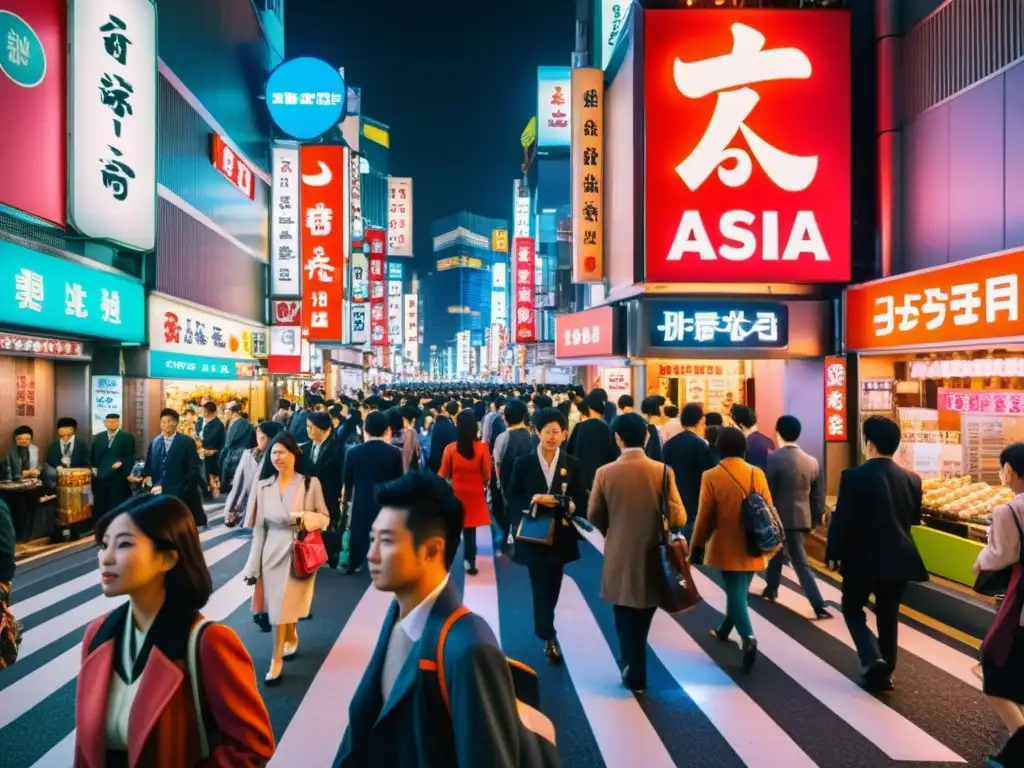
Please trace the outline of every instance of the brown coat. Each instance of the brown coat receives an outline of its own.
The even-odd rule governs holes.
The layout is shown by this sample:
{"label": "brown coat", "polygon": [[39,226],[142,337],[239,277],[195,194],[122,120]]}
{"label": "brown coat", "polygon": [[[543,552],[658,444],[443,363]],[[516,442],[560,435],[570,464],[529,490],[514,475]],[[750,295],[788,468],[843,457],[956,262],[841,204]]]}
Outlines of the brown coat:
{"label": "brown coat", "polygon": [[606,537],[601,592],[602,598],[612,604],[637,608],[657,607],[661,601],[657,553],[661,527],[660,510],[663,475],[667,470],[668,488],[668,516],[673,527],[683,527],[688,517],[679,495],[672,469],[638,451],[626,451],[618,460],[598,468],[589,501],[588,518]]}
{"label": "brown coat", "polygon": [[723,571],[757,572],[764,569],[769,558],[762,556],[751,556],[747,550],[746,534],[741,521],[741,506],[751,486],[751,477],[753,472],[753,490],[772,503],[770,490],[763,471],[739,458],[724,458],[718,466],[705,472],[702,477],[698,512],[690,548],[706,547],[704,563]]}

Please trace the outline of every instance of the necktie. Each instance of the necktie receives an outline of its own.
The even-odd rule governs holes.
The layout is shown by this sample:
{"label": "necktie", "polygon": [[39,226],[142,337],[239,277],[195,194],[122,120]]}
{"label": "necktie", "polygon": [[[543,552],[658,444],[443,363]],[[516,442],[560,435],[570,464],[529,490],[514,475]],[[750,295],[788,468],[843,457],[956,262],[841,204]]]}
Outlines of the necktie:
{"label": "necktie", "polygon": [[108,434],[108,448],[112,448],[113,443],[116,436],[116,432],[115,434],[111,435]]}
{"label": "necktie", "polygon": [[312,460],[314,464],[317,462],[319,453],[320,445],[314,443],[312,455]]}
{"label": "necktie", "polygon": [[63,457],[69,457],[71,445],[69,442],[63,444]]}

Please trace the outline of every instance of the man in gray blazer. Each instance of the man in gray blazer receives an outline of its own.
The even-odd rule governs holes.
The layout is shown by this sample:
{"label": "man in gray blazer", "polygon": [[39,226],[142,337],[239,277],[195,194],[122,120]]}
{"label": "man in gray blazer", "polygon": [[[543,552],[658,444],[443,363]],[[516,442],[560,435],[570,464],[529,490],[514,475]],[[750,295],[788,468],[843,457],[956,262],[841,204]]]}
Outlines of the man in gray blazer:
{"label": "man in gray blazer", "polygon": [[767,568],[764,598],[770,601],[776,601],[784,560],[788,557],[797,575],[802,588],[818,619],[832,618],[826,608],[805,551],[806,535],[821,522],[825,504],[824,483],[817,460],[802,450],[797,444],[802,429],[800,421],[793,415],[783,415],[777,420],[776,427],[779,448],[767,456],[766,474],[773,501],[781,519],[786,535],[785,547],[773,557]]}

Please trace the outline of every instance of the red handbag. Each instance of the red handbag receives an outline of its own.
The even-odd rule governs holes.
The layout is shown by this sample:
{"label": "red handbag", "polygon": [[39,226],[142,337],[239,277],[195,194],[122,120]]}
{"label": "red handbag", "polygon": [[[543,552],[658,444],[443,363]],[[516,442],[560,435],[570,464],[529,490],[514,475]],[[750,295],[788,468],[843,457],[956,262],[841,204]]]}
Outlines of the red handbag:
{"label": "red handbag", "polygon": [[[307,531],[300,527],[293,542],[292,572],[296,579],[305,579],[311,577],[323,565],[328,561],[328,554],[320,530]],[[308,476],[304,478],[305,492],[304,496],[308,496],[310,481]],[[308,505],[304,503],[303,508],[308,509]]]}

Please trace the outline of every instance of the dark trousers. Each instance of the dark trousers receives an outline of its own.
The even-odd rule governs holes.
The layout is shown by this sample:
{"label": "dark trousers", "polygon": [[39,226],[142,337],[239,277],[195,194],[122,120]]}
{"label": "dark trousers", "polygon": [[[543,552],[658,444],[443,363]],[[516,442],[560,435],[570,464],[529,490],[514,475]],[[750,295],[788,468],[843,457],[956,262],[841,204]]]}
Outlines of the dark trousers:
{"label": "dark trousers", "polygon": [[638,687],[646,686],[647,660],[647,639],[656,608],[636,608],[617,605],[613,605],[613,613],[620,649],[620,661],[624,671],[628,668],[628,682]]}
{"label": "dark trousers", "polygon": [[765,593],[769,595],[777,595],[781,580],[782,569],[787,556],[798,577],[802,589],[815,611],[824,609],[824,602],[805,550],[807,532],[796,530],[786,530],[785,546],[776,553],[770,561],[766,570],[766,586]]}
{"label": "dark trousers", "polygon": [[533,565],[528,568],[532,595],[535,634],[543,641],[555,640],[556,632],[554,625],[555,609],[560,592],[563,576],[563,563],[553,564],[546,563],[541,565]]}
{"label": "dark trousers", "polygon": [[504,546],[508,536],[508,522],[506,518],[506,507],[503,494],[499,487],[496,475],[492,473],[489,486],[490,506],[492,521],[492,531],[495,542],[500,546]]}
{"label": "dark trousers", "polygon": [[[842,586],[842,609],[844,618],[857,650],[861,664],[865,668],[882,659],[888,666],[890,674],[895,669],[898,652],[898,622],[900,605],[906,585],[905,581],[877,581],[856,577],[845,577]],[[872,592],[875,597],[875,610],[878,632],[877,639],[867,625],[865,610]]]}
{"label": "dark trousers", "polygon": [[92,488],[94,500],[93,518],[97,519],[107,512],[131,498],[131,488],[126,479],[119,477],[108,477],[101,480],[97,478],[92,481]]}
{"label": "dark trousers", "polygon": [[370,532],[375,515],[373,510],[367,510],[361,513],[353,508],[350,529],[348,569],[354,570],[362,566],[366,559],[370,544]]}
{"label": "dark trousers", "polygon": [[477,553],[476,528],[464,528],[462,536],[463,540],[463,560],[475,568]]}

